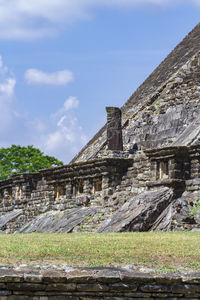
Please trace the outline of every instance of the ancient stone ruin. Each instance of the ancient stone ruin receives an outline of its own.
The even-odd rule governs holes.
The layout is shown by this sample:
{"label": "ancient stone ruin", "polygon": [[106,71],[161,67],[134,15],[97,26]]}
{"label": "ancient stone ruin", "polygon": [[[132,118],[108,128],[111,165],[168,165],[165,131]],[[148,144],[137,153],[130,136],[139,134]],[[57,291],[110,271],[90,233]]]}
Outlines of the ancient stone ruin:
{"label": "ancient stone ruin", "polygon": [[0,181],[0,232],[4,233],[23,232],[79,232],[85,231],[102,232],[143,231],[160,230],[164,231],[183,230],[200,230],[200,210],[197,205],[200,201],[200,24],[198,24],[145,81],[128,100],[121,109],[114,107],[107,107],[107,123],[68,165],[42,170],[37,173],[16,175],[7,180]]}

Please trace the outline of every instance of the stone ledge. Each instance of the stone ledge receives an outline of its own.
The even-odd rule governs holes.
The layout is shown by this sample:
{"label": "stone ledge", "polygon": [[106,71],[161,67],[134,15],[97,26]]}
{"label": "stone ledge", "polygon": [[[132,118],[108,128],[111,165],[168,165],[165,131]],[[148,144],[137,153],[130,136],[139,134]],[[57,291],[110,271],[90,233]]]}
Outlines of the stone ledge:
{"label": "stone ledge", "polygon": [[200,293],[200,273],[169,273],[161,275],[154,273],[133,272],[124,268],[74,268],[67,266],[61,268],[40,266],[33,268],[23,265],[19,267],[10,266],[4,267],[0,266],[0,299],[5,300],[29,299],[36,300],[63,299],[74,299],[78,300],[83,299],[114,299],[113,296],[120,300],[139,298],[157,299],[166,298],[199,299]]}
{"label": "stone ledge", "polygon": [[185,181],[180,179],[161,179],[154,181],[150,181],[146,182],[146,186],[149,187],[165,186],[171,186],[184,185],[185,183]]}

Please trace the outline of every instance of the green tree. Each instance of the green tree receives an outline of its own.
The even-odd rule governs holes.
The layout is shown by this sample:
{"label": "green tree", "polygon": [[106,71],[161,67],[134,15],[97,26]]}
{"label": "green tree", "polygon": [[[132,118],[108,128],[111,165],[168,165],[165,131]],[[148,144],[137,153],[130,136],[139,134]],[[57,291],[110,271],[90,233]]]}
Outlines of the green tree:
{"label": "green tree", "polygon": [[22,146],[12,145],[11,147],[5,148],[0,148],[0,180],[6,179],[10,177],[11,175],[19,173],[25,173],[36,172],[41,169],[48,168],[54,166],[59,166],[64,164],[57,159],[51,156],[45,155],[38,149],[31,146],[24,147]]}

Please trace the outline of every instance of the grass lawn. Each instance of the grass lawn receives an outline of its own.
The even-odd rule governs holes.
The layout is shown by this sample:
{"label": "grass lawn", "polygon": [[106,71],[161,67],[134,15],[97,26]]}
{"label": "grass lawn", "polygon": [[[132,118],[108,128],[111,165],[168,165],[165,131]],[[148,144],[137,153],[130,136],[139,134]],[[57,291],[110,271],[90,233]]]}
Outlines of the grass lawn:
{"label": "grass lawn", "polygon": [[57,264],[67,264],[73,266],[87,266],[91,267],[102,266],[121,266],[129,264],[134,265],[138,267],[143,266],[165,271],[174,270],[174,271],[192,269],[200,271],[200,232],[173,232],[169,233],[153,232],[148,233],[123,233],[101,234],[86,233],[76,234],[30,234],[0,235],[0,265],[13,264],[19,264],[26,263],[31,265],[36,264],[46,264],[50,263]]}

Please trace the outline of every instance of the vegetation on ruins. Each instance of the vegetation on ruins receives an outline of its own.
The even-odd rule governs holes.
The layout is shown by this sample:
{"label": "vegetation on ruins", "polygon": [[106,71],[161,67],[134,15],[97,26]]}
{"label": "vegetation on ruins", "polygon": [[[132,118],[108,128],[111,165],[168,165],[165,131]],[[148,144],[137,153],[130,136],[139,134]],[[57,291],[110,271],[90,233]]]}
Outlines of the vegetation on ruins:
{"label": "vegetation on ruins", "polygon": [[195,201],[194,204],[193,202],[194,208],[190,211],[190,215],[193,216],[200,210],[200,202]]}
{"label": "vegetation on ruins", "polygon": [[173,271],[181,271],[190,269],[195,270],[200,270],[200,246],[199,242],[200,232],[139,232],[128,233],[120,233],[98,234],[91,233],[51,234],[20,234],[12,235],[6,234],[0,235],[0,258],[1,264],[14,264],[25,263],[29,265],[36,264],[67,264],[73,266],[87,266],[91,267],[102,266],[118,266],[133,265],[136,267],[142,267],[155,268],[158,272]]}
{"label": "vegetation on ruins", "polygon": [[11,147],[5,148],[0,148],[0,180],[6,179],[15,174],[20,173],[25,173],[36,172],[44,168],[50,168],[48,167],[63,165],[63,162],[59,160],[52,156],[44,155],[39,149],[35,148],[31,145],[26,147],[17,145],[12,145]]}

